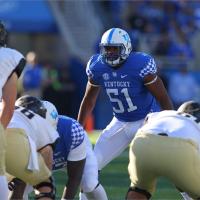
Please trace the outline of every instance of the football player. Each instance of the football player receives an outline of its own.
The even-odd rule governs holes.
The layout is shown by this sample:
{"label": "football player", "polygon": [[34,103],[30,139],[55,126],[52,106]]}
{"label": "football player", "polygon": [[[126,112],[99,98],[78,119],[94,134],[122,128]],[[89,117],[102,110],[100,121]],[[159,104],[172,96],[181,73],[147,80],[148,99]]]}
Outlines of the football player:
{"label": "football player", "polygon": [[[35,189],[35,195],[36,199],[41,199],[46,198],[51,199],[55,199],[55,187],[52,180],[51,173],[53,162],[53,151],[54,145],[57,140],[59,136],[56,130],[57,125],[58,115],[57,110],[53,104],[51,109],[46,109],[42,103],[38,98],[26,95],[19,98],[15,103],[16,107],[12,118],[5,132],[7,142],[6,151],[6,172],[12,176],[16,177],[28,184],[33,185]],[[22,199],[21,193],[16,192],[11,195],[11,199]],[[49,120],[53,121],[55,126],[50,125]]]}
{"label": "football player", "polygon": [[7,41],[7,32],[2,22],[0,22],[0,88],[1,86],[0,92],[0,96],[2,104],[2,108],[0,114],[0,199],[6,199],[8,198],[8,194],[7,181],[5,175],[5,138],[4,129],[8,127],[7,126],[13,114],[15,101],[16,100],[17,92],[17,81],[22,72],[25,65],[25,60],[23,55],[16,50],[9,48],[6,47]]}
{"label": "football player", "polygon": [[164,111],[150,114],[147,116],[147,120],[143,127],[140,128],[137,133],[131,144],[129,154],[129,164],[128,168],[131,180],[131,184],[126,199],[130,200],[137,199],[150,199],[156,188],[156,181],[159,176],[165,177],[172,181],[179,190],[185,192],[194,199],[200,199],[200,151],[199,153],[200,145],[200,103],[193,101],[189,101],[181,105],[177,111]]}
{"label": "football player", "polygon": [[[57,130],[59,134],[60,138],[55,147],[54,155],[53,170],[67,169],[68,179],[62,198],[63,199],[73,199],[80,185],[82,192],[80,195],[80,199],[83,199],[85,195],[89,194],[89,199],[98,200],[107,200],[106,192],[102,186],[98,181],[98,177],[97,162],[93,151],[92,146],[86,133],[82,126],[75,120],[69,117],[60,115],[59,114],[58,119]],[[30,187],[27,187],[24,195],[24,199],[28,199],[27,195],[31,191]],[[50,102],[46,101],[42,101],[44,105],[48,110]],[[16,183],[15,188],[19,187],[20,183]]]}
{"label": "football player", "polygon": [[79,110],[78,121],[84,126],[85,126],[87,118],[92,111],[101,88],[103,88],[109,98],[113,111],[114,116],[111,122],[103,131],[94,147],[94,151],[98,162],[98,169],[100,170],[108,164],[108,163],[121,154],[131,141],[137,130],[142,124],[145,117],[149,112],[159,111],[160,109],[174,109],[162,81],[157,74],[157,68],[154,60],[150,55],[140,52],[132,52],[132,47],[130,38],[127,32],[118,28],[112,28],[104,33],[101,39],[100,48],[100,54],[92,56],[87,65],[86,72],[88,76],[88,81],[85,93]]}

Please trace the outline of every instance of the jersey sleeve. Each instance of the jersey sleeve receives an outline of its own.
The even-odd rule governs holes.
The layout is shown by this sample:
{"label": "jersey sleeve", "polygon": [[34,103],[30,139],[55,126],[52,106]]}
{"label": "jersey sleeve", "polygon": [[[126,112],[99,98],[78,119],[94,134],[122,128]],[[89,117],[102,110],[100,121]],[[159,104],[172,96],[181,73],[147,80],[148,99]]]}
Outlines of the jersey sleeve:
{"label": "jersey sleeve", "polygon": [[75,148],[71,150],[70,151],[68,155],[68,156],[67,160],[70,161],[78,161],[82,160],[86,158],[86,144],[85,139],[80,145]]}
{"label": "jersey sleeve", "polygon": [[151,56],[147,55],[145,55],[143,59],[143,63],[142,68],[139,73],[139,75],[142,79],[146,76],[150,74],[155,74],[157,73],[157,69],[155,61]]}
{"label": "jersey sleeve", "polygon": [[92,82],[93,85],[100,85],[99,82],[99,74],[97,68],[97,64],[99,60],[98,59],[96,55],[94,56],[92,56],[88,62],[87,64],[86,71],[87,77],[88,75],[88,80]]}
{"label": "jersey sleeve", "polygon": [[72,135],[72,140],[71,149],[73,149],[80,145],[83,141],[85,136],[85,131],[81,125],[75,120],[73,120],[72,123],[72,129],[71,127]]}
{"label": "jersey sleeve", "polygon": [[86,146],[84,138],[85,138],[85,131],[81,125],[75,120],[73,120],[72,123],[72,129],[71,127],[72,135],[72,142],[69,155],[68,156],[68,160],[71,161],[76,161],[84,159],[86,156]]}

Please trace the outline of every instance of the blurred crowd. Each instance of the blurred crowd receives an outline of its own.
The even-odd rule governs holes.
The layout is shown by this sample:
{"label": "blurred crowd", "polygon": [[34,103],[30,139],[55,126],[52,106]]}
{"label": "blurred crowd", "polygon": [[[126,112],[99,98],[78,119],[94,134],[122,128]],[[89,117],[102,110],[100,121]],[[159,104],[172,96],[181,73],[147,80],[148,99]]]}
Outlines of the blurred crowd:
{"label": "blurred crowd", "polygon": [[[54,64],[50,62],[39,62],[38,55],[32,51],[27,53],[26,57],[27,63],[24,71],[20,79],[19,84],[19,95],[23,95],[27,94],[38,97],[43,98],[56,104],[59,112],[60,113],[76,118],[76,115],[78,111],[80,100],[82,97],[80,94],[80,88],[77,83],[77,81],[74,81],[70,72],[70,64],[66,65],[60,65]],[[77,67],[82,68],[84,67],[76,64]]]}
{"label": "blurred crowd", "polygon": [[102,2],[103,6],[107,7],[110,13],[113,25],[116,26],[122,27],[129,31],[130,35],[132,36],[133,46],[136,50],[143,50],[156,56],[165,56],[178,58],[188,62],[197,59],[198,55],[198,42],[195,42],[200,39],[199,33],[200,29],[200,2],[198,1],[177,0],[161,1],[144,0],[136,1],[116,1],[113,0],[109,1]]}

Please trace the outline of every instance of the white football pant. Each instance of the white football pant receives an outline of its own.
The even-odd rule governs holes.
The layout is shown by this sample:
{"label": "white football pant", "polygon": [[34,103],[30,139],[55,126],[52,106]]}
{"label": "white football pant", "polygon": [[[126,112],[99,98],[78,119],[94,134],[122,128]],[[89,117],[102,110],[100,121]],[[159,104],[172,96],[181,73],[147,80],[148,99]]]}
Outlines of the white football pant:
{"label": "white football pant", "polygon": [[102,133],[98,139],[94,147],[94,152],[96,156],[98,164],[98,169],[100,170],[104,167],[111,161],[115,158],[119,156],[128,146],[131,142],[135,135],[138,129],[142,126],[144,119],[138,121],[132,122],[123,122],[114,117],[108,126],[104,129]]}

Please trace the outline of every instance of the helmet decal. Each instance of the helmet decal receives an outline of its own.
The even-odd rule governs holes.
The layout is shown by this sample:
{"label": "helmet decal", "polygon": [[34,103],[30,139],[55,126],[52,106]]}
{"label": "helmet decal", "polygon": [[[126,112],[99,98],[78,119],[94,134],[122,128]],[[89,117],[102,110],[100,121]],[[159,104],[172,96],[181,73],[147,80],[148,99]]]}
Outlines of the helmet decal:
{"label": "helmet decal", "polygon": [[47,101],[42,101],[42,103],[46,110],[47,110],[45,118],[55,129],[57,129],[58,117],[58,113],[56,107],[51,102]]}
{"label": "helmet decal", "polygon": [[108,44],[111,43],[112,37],[115,30],[115,28],[113,28],[110,32],[108,38],[107,44],[108,42]]}

